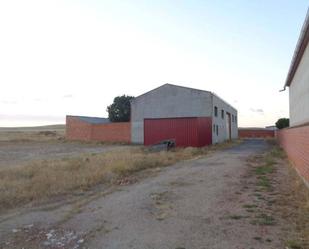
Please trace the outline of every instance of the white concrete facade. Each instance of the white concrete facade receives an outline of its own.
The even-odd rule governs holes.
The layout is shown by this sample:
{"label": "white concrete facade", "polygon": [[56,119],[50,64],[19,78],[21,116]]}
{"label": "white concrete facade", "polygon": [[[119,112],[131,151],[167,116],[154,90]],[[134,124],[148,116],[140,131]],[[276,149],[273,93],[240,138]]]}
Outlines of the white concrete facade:
{"label": "white concrete facade", "polygon": [[304,124],[309,122],[309,47],[308,44],[298,66],[295,74],[291,82],[289,91],[290,113],[290,126],[295,126]]}
{"label": "white concrete facade", "polygon": [[291,63],[290,67],[284,87],[284,91],[289,86],[289,100],[290,122],[290,126],[293,127],[309,123],[309,8],[308,8],[306,17],[298,40]]}
{"label": "white concrete facade", "polygon": [[[223,142],[229,139],[234,139],[238,138],[238,123],[237,110],[217,96],[213,94],[212,97],[212,104],[213,108],[212,119],[213,126],[212,139],[212,143],[214,144]],[[228,125],[228,121],[229,121],[228,117],[230,117],[230,126],[231,128],[229,132]],[[216,117],[215,112],[214,114],[216,106],[218,111],[218,115]],[[216,130],[214,130],[215,126],[218,126],[218,135]]]}
{"label": "white concrete facade", "polygon": [[[144,119],[151,118],[168,118],[191,117],[212,117],[213,126],[212,137],[213,143],[218,143],[229,139],[227,132],[226,123],[227,113],[234,117],[231,121],[231,138],[233,139],[238,137],[237,114],[237,110],[217,96],[211,92],[184,87],[168,84],[166,84],[142,95],[137,97],[131,101],[131,143],[144,144]],[[214,109],[216,105],[218,112],[217,118],[215,115]],[[221,117],[221,110],[224,110],[224,118]],[[218,135],[216,130],[218,125]]]}

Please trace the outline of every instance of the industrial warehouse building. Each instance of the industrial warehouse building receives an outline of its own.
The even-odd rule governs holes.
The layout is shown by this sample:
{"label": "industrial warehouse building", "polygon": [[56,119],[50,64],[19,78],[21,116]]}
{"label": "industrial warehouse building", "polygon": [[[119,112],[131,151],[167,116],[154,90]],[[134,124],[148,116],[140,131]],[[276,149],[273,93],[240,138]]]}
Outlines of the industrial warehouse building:
{"label": "industrial warehouse building", "polygon": [[94,117],[74,116],[66,116],[66,138],[70,140],[100,141],[109,142],[120,142],[149,145],[157,144],[165,140],[174,140],[176,145],[184,147],[190,146],[195,147],[199,147],[222,142],[233,139],[238,138],[238,125],[237,110],[213,93],[206,91],[168,84],[166,84],[157,88],[135,98],[131,102],[131,122],[124,122],[112,123],[107,119]]}
{"label": "industrial warehouse building", "polygon": [[135,98],[131,102],[131,142],[133,143],[149,145],[158,143],[163,140],[174,139],[177,146],[190,146],[199,147],[234,139],[238,137],[237,114],[237,110],[213,93],[208,91],[200,90],[169,84],[166,84],[157,88]]}
{"label": "industrial warehouse building", "polygon": [[308,11],[294,54],[288,74],[284,87],[284,89],[289,86],[290,128],[281,130],[277,134],[280,143],[287,153],[290,160],[296,168],[299,173],[306,181],[309,187],[309,45],[309,11]]}

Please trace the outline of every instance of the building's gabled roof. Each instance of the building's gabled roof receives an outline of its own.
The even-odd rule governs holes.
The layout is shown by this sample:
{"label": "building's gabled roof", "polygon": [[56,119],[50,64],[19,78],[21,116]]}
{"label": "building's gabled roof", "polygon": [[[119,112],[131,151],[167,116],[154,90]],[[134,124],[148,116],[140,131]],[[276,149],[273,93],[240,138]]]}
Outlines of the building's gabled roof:
{"label": "building's gabled roof", "polygon": [[284,88],[285,90],[286,86],[290,86],[302,57],[309,42],[309,8],[308,8],[306,17],[302,28],[301,33],[296,46],[294,53],[289,70],[285,83]]}
{"label": "building's gabled roof", "polygon": [[182,86],[172,84],[168,83],[167,83],[165,84],[164,84],[151,90],[144,93],[138,96],[131,100],[132,101],[133,101],[138,98],[149,94],[156,90],[166,86],[170,86],[180,88],[188,89],[196,91],[211,93],[209,91],[196,89]]}
{"label": "building's gabled roof", "polygon": [[156,90],[162,87],[168,86],[180,88],[187,89],[200,92],[204,92],[217,97],[218,98],[223,102],[232,108],[236,110],[238,110],[235,108],[227,102],[220,97],[214,93],[209,91],[197,89],[183,86],[167,83],[165,84],[164,84],[143,94],[140,95],[131,100],[131,102],[133,102],[140,97],[147,95]]}

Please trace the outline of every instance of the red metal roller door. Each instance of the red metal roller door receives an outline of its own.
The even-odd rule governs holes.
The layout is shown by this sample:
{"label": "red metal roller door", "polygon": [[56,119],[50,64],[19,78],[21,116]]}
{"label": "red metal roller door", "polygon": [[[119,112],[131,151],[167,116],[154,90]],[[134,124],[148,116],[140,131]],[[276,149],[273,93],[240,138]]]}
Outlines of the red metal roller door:
{"label": "red metal roller door", "polygon": [[144,119],[144,144],[149,145],[157,143],[163,140],[170,139],[175,139],[176,143],[176,146],[180,146],[184,147],[189,146],[198,147],[199,145],[198,132],[199,124],[197,118],[166,118],[162,119]]}
{"label": "red metal roller door", "polygon": [[199,133],[198,135],[199,143],[199,147],[200,147],[212,144],[212,118],[210,117],[199,117],[198,120]]}

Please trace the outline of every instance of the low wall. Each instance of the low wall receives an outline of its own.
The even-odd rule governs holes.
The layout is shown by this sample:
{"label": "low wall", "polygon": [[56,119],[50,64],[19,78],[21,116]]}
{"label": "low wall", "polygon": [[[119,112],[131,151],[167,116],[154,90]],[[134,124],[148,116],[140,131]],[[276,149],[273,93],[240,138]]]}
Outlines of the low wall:
{"label": "low wall", "polygon": [[82,119],[77,116],[66,116],[66,139],[71,140],[92,141],[115,142],[124,142],[129,143],[131,138],[131,131],[130,122],[108,123],[89,123]]}
{"label": "low wall", "polygon": [[67,116],[66,119],[66,131],[65,133],[66,139],[71,140],[80,140],[87,141],[91,140],[91,133],[92,127],[91,129],[91,124],[86,122],[81,121],[79,118],[70,116]]}
{"label": "low wall", "polygon": [[238,132],[239,138],[262,138],[275,137],[275,131],[273,130],[261,129],[257,129],[251,128],[253,129],[239,129]]}
{"label": "low wall", "polygon": [[127,142],[129,143],[131,139],[131,130],[130,123],[128,122],[121,122],[117,123],[113,123],[101,124],[92,125],[92,132],[91,139],[97,141],[119,142]]}
{"label": "low wall", "polygon": [[277,137],[280,145],[286,152],[289,159],[298,172],[306,181],[309,185],[309,125],[304,126],[292,128],[283,129],[277,132]]}

